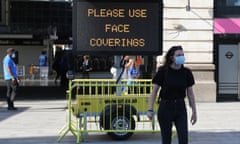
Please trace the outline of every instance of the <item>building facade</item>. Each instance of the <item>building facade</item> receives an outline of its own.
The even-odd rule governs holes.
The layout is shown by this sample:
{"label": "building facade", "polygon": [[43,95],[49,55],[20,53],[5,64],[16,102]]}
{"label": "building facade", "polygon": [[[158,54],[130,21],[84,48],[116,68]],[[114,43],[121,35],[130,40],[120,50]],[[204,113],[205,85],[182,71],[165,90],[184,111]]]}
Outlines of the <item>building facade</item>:
{"label": "building facade", "polygon": [[[174,45],[182,45],[186,56],[186,66],[192,69],[196,82],[194,89],[197,101],[214,102],[224,99],[232,99],[237,100],[239,97],[239,84],[240,80],[239,75],[240,61],[239,42],[240,34],[239,16],[240,0],[171,0],[163,0],[164,11],[163,16],[163,55],[155,57],[144,57],[144,61],[145,69],[153,71],[146,71],[150,75],[154,74],[157,67],[163,63],[163,56],[170,47]],[[0,60],[5,54],[6,49],[10,46],[19,50],[19,65],[27,66],[33,64],[38,64],[38,57],[43,49],[47,51],[50,58],[52,58],[53,44],[71,45],[72,29],[72,5],[71,1],[61,0],[1,0],[0,21]],[[0,71],[0,78],[2,75],[2,71]],[[51,64],[51,60],[49,60],[49,65]],[[154,60],[156,58],[156,64]]]}
{"label": "building facade", "polygon": [[[185,66],[191,68],[195,77],[196,84],[194,87],[197,102],[198,101],[217,101],[216,92],[216,84],[214,76],[215,72],[215,68],[213,56],[214,55],[213,38],[213,16],[214,0],[173,0],[175,1],[164,0],[164,27],[163,46],[164,54],[172,45],[181,45],[183,46],[186,58],[186,62]],[[163,56],[158,56],[157,61],[159,66],[163,61]]]}

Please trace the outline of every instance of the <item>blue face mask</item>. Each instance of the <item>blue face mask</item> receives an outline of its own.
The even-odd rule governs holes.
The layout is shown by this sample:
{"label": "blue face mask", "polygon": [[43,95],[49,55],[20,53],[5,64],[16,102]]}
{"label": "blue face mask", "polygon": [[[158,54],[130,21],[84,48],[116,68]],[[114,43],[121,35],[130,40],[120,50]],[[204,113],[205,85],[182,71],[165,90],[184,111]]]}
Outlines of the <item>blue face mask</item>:
{"label": "blue face mask", "polygon": [[14,52],[11,56],[13,58],[17,57],[16,56]]}
{"label": "blue face mask", "polygon": [[175,63],[179,65],[185,64],[184,63],[185,61],[185,57],[183,56],[177,56],[175,59]]}

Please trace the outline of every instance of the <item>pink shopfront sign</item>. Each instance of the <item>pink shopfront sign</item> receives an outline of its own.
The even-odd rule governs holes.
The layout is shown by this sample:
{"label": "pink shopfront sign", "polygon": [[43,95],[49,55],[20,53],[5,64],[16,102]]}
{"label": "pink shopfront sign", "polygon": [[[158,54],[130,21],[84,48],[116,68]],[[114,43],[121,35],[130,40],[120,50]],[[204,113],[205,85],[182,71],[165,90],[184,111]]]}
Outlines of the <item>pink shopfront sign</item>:
{"label": "pink shopfront sign", "polygon": [[214,33],[217,34],[234,34],[239,33],[240,35],[240,18],[218,18],[214,20]]}

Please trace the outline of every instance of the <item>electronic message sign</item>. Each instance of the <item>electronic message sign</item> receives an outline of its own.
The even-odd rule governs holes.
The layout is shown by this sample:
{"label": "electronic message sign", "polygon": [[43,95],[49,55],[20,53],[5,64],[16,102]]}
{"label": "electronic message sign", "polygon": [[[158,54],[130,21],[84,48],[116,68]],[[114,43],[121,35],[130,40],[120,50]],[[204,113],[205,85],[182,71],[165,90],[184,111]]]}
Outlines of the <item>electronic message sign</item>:
{"label": "electronic message sign", "polygon": [[157,55],[162,54],[162,0],[75,0],[73,4],[74,9],[73,12],[73,49],[77,52],[82,54],[107,55],[128,55],[132,54],[137,55]]}

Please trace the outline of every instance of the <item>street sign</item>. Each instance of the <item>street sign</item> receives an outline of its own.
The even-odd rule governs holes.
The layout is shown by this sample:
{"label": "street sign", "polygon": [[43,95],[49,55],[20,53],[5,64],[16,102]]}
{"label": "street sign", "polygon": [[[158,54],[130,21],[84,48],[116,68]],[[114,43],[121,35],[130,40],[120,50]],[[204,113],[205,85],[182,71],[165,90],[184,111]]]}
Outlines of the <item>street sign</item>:
{"label": "street sign", "polygon": [[104,55],[128,55],[132,54],[137,55],[158,55],[162,54],[162,0],[150,0],[146,1],[142,0],[84,0],[75,0],[73,4],[74,9],[73,12],[73,50],[81,54]]}

